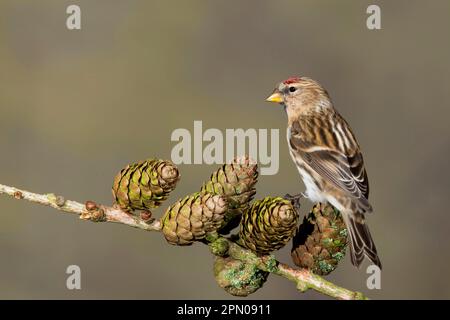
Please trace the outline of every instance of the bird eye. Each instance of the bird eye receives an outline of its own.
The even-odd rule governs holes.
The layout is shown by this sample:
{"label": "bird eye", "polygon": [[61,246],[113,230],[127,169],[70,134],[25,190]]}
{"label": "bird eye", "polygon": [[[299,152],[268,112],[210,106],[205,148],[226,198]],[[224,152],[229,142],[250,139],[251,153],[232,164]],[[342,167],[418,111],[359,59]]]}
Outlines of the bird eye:
{"label": "bird eye", "polygon": [[297,89],[297,88],[292,86],[290,87],[289,88],[290,93],[291,92],[295,92]]}

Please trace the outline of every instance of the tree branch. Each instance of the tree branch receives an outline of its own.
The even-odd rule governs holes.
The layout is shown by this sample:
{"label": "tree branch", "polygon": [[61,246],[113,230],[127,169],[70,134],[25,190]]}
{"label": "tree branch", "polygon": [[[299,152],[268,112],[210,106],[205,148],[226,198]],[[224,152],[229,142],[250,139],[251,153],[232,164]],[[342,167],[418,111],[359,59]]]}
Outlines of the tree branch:
{"label": "tree branch", "polygon": [[297,289],[302,292],[312,289],[328,296],[343,300],[365,300],[367,299],[362,293],[349,290],[338,286],[313,273],[307,269],[294,269],[283,263],[279,262],[272,256],[268,256],[258,257],[252,252],[241,247],[233,242],[229,242],[229,255],[236,259],[244,261],[248,261],[257,265],[259,269],[281,276],[296,283]]}
{"label": "tree branch", "polygon": [[[74,214],[78,214],[81,219],[97,222],[108,222],[121,223],[136,228],[142,229],[148,231],[161,231],[162,226],[159,220],[151,219],[145,220],[140,217],[135,216],[115,206],[110,206],[98,205],[92,201],[88,201],[84,204],[78,202],[65,199],[52,193],[46,194],[39,194],[0,184],[0,194],[5,194],[19,200],[21,199],[51,207],[60,211]],[[254,264],[260,269],[278,275],[296,283],[296,286],[299,291],[304,292],[311,289],[334,298],[346,300],[360,299],[367,299],[362,293],[353,291],[340,287],[305,269],[298,269],[292,268],[285,264],[279,262],[272,256],[264,256],[260,257],[230,240],[226,239],[228,243],[227,254],[236,259]],[[215,239],[211,239],[213,243],[218,240],[226,240],[222,237],[216,237]]]}
{"label": "tree branch", "polygon": [[46,194],[39,194],[31,192],[0,184],[0,194],[6,194],[19,200],[23,199],[32,202],[51,207],[64,212],[80,215],[80,219],[89,220],[96,222],[111,222],[124,224],[132,227],[150,231],[161,231],[161,224],[159,220],[152,219],[148,221],[145,221],[139,217],[134,216],[115,206],[110,207],[102,205],[98,205],[92,201],[88,201],[84,204],[75,201],[67,200],[62,196],[58,196],[52,193]]}

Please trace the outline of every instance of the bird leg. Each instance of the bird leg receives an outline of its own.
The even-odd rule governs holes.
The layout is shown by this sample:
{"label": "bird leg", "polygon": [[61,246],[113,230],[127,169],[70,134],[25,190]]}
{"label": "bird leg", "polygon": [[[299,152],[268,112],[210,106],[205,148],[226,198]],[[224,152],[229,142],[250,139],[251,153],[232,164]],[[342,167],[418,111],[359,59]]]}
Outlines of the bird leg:
{"label": "bird leg", "polygon": [[284,198],[285,199],[291,202],[291,203],[296,211],[299,212],[300,208],[300,202],[301,198],[305,197],[303,193],[299,193],[299,194],[292,195],[288,194],[285,195]]}

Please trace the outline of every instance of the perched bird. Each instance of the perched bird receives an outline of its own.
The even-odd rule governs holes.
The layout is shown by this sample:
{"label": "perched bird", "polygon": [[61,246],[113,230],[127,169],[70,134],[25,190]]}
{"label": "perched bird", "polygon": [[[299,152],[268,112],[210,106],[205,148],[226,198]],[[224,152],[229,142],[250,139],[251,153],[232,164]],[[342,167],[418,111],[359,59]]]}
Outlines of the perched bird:
{"label": "perched bird", "polygon": [[333,206],[341,212],[348,230],[352,265],[359,267],[363,260],[365,255],[375,264],[381,268],[381,263],[374,243],[365,220],[365,214],[372,212],[372,207],[368,201],[369,189],[368,179],[359,145],[347,122],[343,118],[335,109],[327,92],[318,82],[306,77],[292,77],[280,83],[266,101],[278,103],[284,107],[288,117],[287,139],[291,156],[296,165],[306,187],[305,197],[314,202],[327,202]]}

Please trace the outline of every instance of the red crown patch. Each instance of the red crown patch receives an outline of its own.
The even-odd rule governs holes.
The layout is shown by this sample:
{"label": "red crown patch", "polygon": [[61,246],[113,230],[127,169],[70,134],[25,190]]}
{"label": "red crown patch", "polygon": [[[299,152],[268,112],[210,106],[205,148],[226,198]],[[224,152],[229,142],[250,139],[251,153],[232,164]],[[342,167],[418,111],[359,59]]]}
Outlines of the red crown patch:
{"label": "red crown patch", "polygon": [[301,81],[301,78],[299,77],[291,77],[286,80],[282,82],[285,84],[289,84],[296,83]]}

